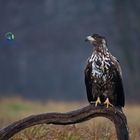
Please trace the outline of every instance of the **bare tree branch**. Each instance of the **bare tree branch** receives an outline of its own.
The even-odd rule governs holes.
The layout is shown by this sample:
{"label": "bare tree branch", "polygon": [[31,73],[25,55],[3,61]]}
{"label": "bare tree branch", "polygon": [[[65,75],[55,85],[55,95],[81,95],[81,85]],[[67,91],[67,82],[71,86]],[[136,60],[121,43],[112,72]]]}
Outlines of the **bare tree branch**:
{"label": "bare tree branch", "polygon": [[101,106],[95,107],[95,105],[93,104],[77,110],[65,113],[46,113],[35,115],[30,116],[21,120],[15,122],[4,128],[0,130],[0,140],[6,140],[10,138],[17,133],[22,130],[29,127],[40,124],[47,124],[64,125],[79,123],[99,116],[105,117],[111,120],[115,125],[118,140],[129,140],[128,130],[126,117],[125,116],[121,109],[113,107],[105,108],[107,107]]}

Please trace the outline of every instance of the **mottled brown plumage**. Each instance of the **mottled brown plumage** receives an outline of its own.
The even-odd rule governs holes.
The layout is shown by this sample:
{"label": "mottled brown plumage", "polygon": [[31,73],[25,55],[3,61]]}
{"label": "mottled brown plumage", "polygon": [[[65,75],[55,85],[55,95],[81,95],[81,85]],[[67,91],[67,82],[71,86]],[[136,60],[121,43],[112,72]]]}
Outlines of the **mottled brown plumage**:
{"label": "mottled brown plumage", "polygon": [[88,100],[90,103],[95,102],[97,106],[97,104],[103,104],[101,103],[107,104],[107,108],[110,105],[121,107],[123,107],[125,103],[124,96],[124,92],[122,82],[122,77],[120,65],[116,58],[113,56],[111,54],[108,50],[106,41],[104,37],[97,35],[99,34],[95,34],[92,36],[88,36],[86,40],[88,41],[95,46],[95,48],[91,56],[88,60],[88,63],[85,70],[85,81],[87,93]]}

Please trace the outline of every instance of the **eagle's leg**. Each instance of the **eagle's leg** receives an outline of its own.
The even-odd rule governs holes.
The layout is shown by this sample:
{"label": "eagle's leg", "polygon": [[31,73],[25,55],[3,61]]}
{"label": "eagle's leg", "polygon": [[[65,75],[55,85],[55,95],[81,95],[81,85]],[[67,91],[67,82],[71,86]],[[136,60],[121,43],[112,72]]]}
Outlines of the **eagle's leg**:
{"label": "eagle's leg", "polygon": [[104,103],[108,109],[109,105],[113,107],[113,104],[110,103],[109,98],[107,98]]}
{"label": "eagle's leg", "polygon": [[96,108],[98,104],[101,104],[101,101],[99,96],[95,102],[95,106]]}

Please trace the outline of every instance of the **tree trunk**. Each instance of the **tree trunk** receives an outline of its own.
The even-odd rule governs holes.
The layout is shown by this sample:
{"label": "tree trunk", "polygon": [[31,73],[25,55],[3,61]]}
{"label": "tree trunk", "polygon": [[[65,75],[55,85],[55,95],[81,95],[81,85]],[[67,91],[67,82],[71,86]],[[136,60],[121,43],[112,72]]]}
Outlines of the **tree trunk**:
{"label": "tree trunk", "polygon": [[105,117],[111,120],[115,125],[117,136],[118,140],[129,140],[128,130],[126,117],[120,108],[112,107],[107,108],[103,106],[94,107],[96,106],[93,104],[80,109],[73,111],[65,113],[46,113],[35,115],[33,115],[18,121],[13,123],[6,127],[0,130],[0,140],[6,140],[10,138],[17,133],[22,130],[29,127],[40,124],[47,124],[64,125],[73,124],[83,122],[93,118],[96,117],[100,116]]}

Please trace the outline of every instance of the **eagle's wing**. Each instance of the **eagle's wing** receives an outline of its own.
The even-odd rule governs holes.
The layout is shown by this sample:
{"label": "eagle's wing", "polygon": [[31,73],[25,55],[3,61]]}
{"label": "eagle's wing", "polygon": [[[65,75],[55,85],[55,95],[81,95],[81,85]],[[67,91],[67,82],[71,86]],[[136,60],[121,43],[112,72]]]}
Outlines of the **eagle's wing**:
{"label": "eagle's wing", "polygon": [[88,63],[85,70],[85,82],[87,94],[87,97],[89,102],[93,101],[92,88],[92,81],[91,77],[92,69],[92,64],[93,63],[89,62]]}
{"label": "eagle's wing", "polygon": [[116,58],[112,56],[112,60],[113,58],[115,68],[114,69],[115,73],[114,77],[115,81],[115,91],[114,89],[115,94],[114,92],[116,98],[115,101],[116,99],[115,103],[117,107],[118,106],[124,107],[125,103],[125,99],[123,86],[122,79],[122,72],[119,62]]}

